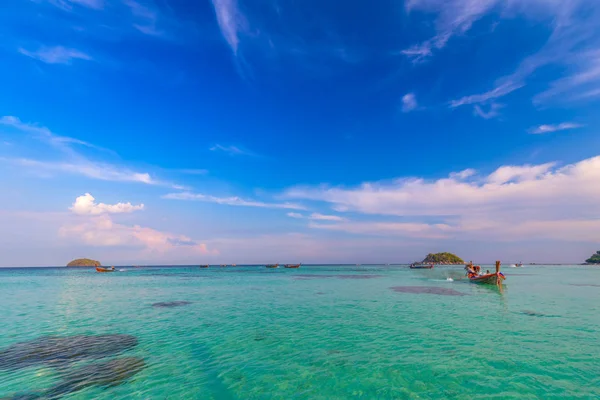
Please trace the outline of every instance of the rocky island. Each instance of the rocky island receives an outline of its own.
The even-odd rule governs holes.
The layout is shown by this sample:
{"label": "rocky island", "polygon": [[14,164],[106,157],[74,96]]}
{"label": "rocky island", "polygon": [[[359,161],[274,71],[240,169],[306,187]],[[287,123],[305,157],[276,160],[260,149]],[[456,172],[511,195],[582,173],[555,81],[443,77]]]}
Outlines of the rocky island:
{"label": "rocky island", "polygon": [[95,260],[84,258],[80,259],[77,259],[72,261],[67,264],[67,267],[97,267],[102,266],[100,262]]}
{"label": "rocky island", "polygon": [[441,253],[429,253],[425,259],[420,263],[425,264],[441,264],[446,265],[461,264],[465,264],[464,260],[457,256],[451,253],[445,252]]}
{"label": "rocky island", "polygon": [[588,264],[593,264],[597,265],[600,264],[600,251],[597,251],[594,255],[585,261],[587,265]]}

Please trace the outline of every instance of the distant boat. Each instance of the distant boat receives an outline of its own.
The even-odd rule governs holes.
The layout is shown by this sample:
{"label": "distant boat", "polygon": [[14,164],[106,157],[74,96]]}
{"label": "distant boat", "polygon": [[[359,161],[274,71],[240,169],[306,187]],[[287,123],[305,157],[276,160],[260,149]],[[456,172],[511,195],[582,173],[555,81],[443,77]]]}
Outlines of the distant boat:
{"label": "distant boat", "polygon": [[209,268],[209,265],[200,265],[200,268]]}
{"label": "distant boat", "polygon": [[522,267],[523,266],[522,262],[520,263],[515,264],[515,267]]}
{"label": "distant boat", "polygon": [[434,268],[434,264],[427,265],[417,264],[411,264],[410,267],[412,269],[430,269]]}
{"label": "distant boat", "polygon": [[228,265],[224,264],[221,264],[220,267],[225,267]]}
{"label": "distant boat", "polygon": [[115,272],[115,269],[113,265],[112,267],[108,268],[100,267],[96,267],[96,271],[99,272]]}
{"label": "distant boat", "polygon": [[278,268],[279,266],[279,264],[268,264],[267,263],[266,268]]}
{"label": "distant boat", "polygon": [[496,261],[496,272],[492,273],[480,274],[481,267],[470,264],[465,267],[469,280],[474,283],[484,284],[495,285],[501,286],[503,281],[507,278],[500,271],[500,261]]}
{"label": "distant boat", "polygon": [[302,265],[300,264],[286,264],[285,263],[284,268],[298,268]]}

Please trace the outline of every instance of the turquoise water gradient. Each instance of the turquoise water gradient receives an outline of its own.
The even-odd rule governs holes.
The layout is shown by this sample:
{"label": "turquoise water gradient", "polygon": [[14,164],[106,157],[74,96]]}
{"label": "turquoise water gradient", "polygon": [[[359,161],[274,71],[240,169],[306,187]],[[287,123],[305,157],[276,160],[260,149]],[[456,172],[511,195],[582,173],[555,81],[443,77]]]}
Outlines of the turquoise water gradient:
{"label": "turquoise water gradient", "polygon": [[[124,384],[109,388],[89,387],[64,397],[71,399],[432,399],[524,398],[529,399],[567,398],[600,399],[600,268],[577,266],[531,266],[503,269],[508,278],[503,293],[493,288],[468,283],[459,267],[442,267],[431,270],[415,270],[394,266],[303,266],[297,270],[250,267],[222,268],[144,268],[122,267],[126,271],[107,274],[96,273],[91,269],[0,269],[0,351],[13,344],[47,335],[62,335],[122,333],[137,336],[139,345],[123,354],[144,357],[147,367]],[[43,366],[11,371],[0,371],[0,398],[23,392],[47,389],[60,381],[60,374],[50,367]],[[429,286],[452,289],[466,294],[461,297],[391,291],[392,286]],[[154,302],[189,301],[189,305],[171,308],[151,307]]]}

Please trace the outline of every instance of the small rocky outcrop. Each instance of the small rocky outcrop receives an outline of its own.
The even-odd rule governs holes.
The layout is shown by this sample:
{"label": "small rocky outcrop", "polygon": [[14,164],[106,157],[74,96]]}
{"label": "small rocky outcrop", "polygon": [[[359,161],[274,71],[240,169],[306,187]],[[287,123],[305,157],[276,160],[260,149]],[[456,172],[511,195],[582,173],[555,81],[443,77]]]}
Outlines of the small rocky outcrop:
{"label": "small rocky outcrop", "polygon": [[102,266],[100,262],[95,260],[84,258],[80,259],[77,259],[72,261],[67,264],[67,267],[97,267]]}
{"label": "small rocky outcrop", "polygon": [[428,254],[426,258],[422,262],[422,264],[443,264],[447,265],[454,264],[465,264],[465,262],[459,257],[451,253],[444,252],[442,253],[432,253]]}
{"label": "small rocky outcrop", "polygon": [[585,261],[588,264],[600,264],[600,251],[597,251],[594,255]]}

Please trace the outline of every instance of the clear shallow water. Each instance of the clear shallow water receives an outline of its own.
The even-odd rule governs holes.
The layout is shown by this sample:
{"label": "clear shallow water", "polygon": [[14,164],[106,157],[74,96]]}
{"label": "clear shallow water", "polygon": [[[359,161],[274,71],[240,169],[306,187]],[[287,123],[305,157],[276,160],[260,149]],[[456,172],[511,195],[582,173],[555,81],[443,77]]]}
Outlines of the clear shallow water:
{"label": "clear shallow water", "polygon": [[[0,370],[0,399],[24,392],[47,390],[60,382],[65,371],[120,357],[143,357],[146,367],[121,384],[113,387],[89,386],[63,396],[69,399],[197,398],[202,399],[418,399],[512,398],[600,398],[600,268],[578,266],[503,268],[507,278],[503,294],[493,288],[468,283],[459,267],[442,267],[431,270],[415,270],[393,266],[302,267],[296,270],[251,267],[223,268],[144,268],[122,267],[126,271],[100,275],[91,269],[0,269],[0,353],[13,344],[48,336],[115,334],[134,335],[139,344],[99,360],[82,360],[61,369],[45,363],[15,370]],[[438,288],[430,293],[391,290],[403,286],[424,286]],[[172,307],[152,307],[155,302],[190,302]],[[465,296],[446,296],[441,289],[451,289]]]}

